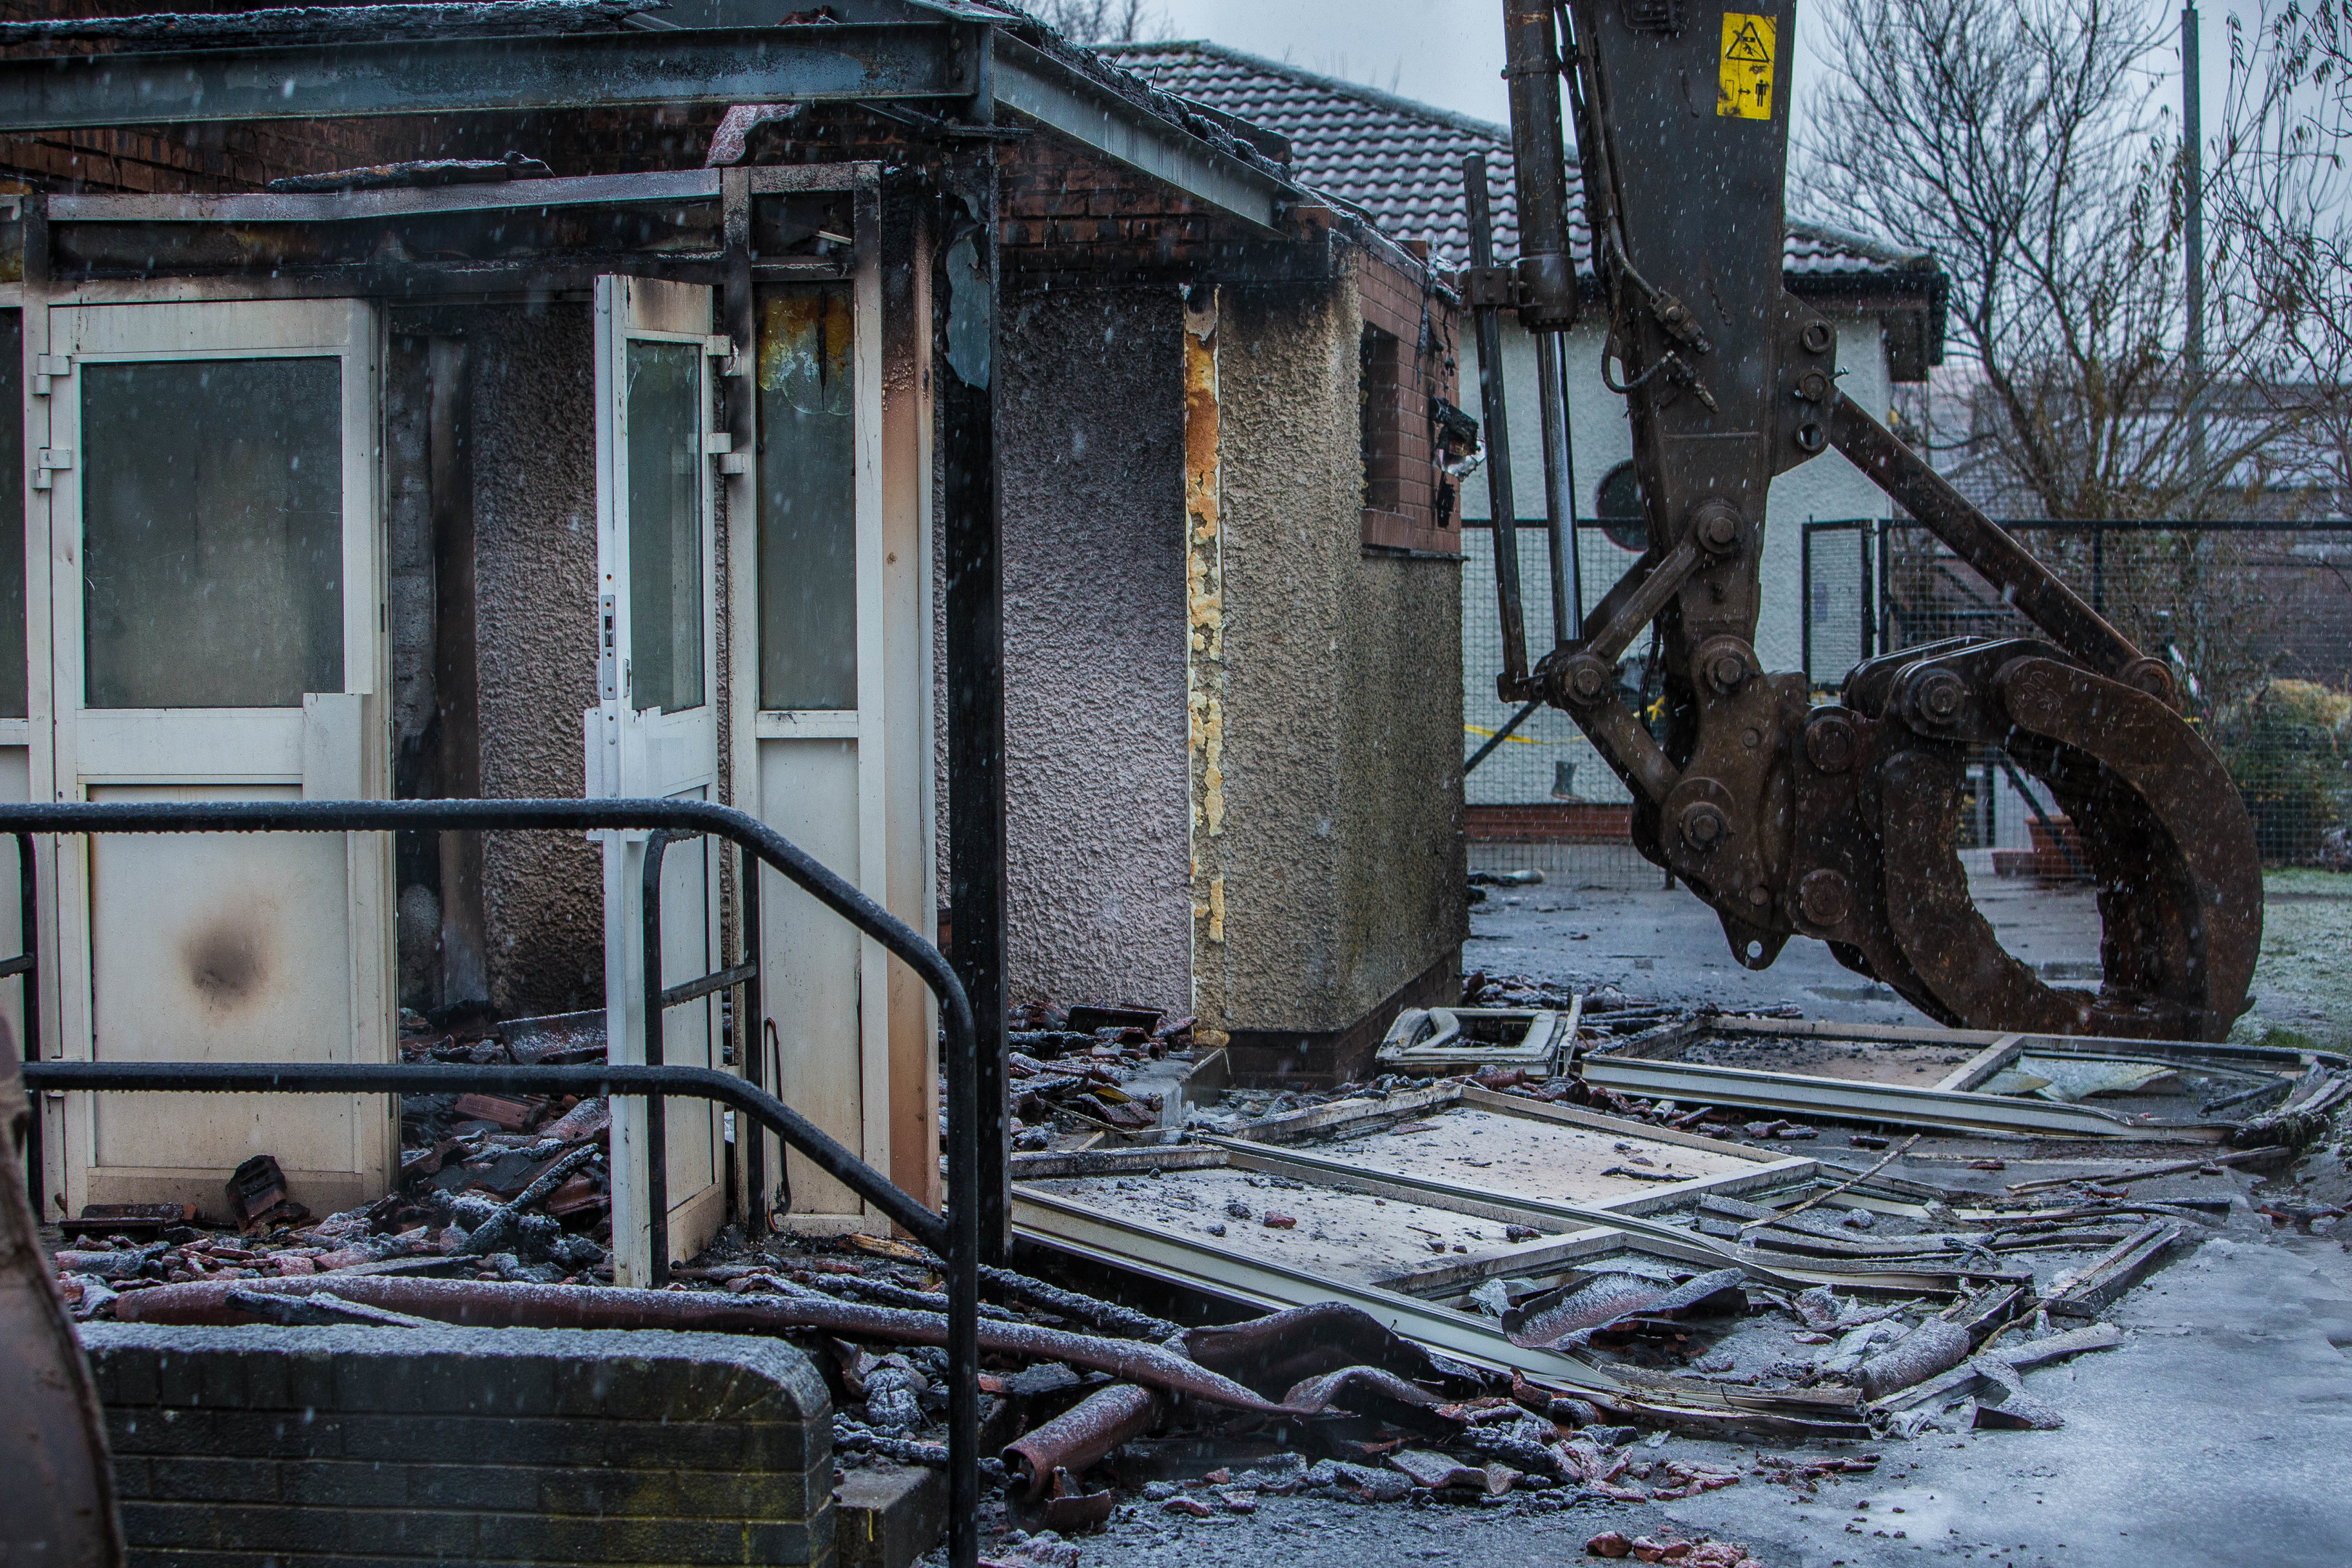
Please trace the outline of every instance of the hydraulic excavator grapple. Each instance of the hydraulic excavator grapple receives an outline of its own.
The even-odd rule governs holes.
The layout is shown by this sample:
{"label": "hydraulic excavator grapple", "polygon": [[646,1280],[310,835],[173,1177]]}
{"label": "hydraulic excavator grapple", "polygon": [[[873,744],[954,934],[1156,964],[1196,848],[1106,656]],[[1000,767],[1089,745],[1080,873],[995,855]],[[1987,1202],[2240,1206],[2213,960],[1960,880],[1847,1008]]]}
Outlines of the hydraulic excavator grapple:
{"label": "hydraulic excavator grapple", "polygon": [[[1784,193],[1792,0],[1505,0],[1521,253],[1515,268],[1492,265],[1482,172],[1471,171],[1474,266],[1465,279],[1488,373],[1500,364],[1496,311],[1515,309],[1538,341],[1558,646],[1528,664],[1515,548],[1497,537],[1507,700],[1547,702],[1569,712],[1633,794],[1635,844],[1715,910],[1741,963],[1767,968],[1792,934],[1827,942],[1839,961],[1950,1026],[2218,1041],[2242,1011],[2260,940],[2263,889],[2250,818],[2224,766],[2183,717],[2176,671],[2142,652],[1839,388],[1833,324],[1783,288]],[[1869,658],[1846,677],[1840,701],[1813,706],[1804,676],[1763,671],[1755,652],[1767,493],[1772,478],[1834,447],[1998,590],[2039,636],[1953,638]],[[1957,845],[1968,763],[1989,747],[2041,781],[2074,824],[2104,921],[2100,990],[2055,989],[2004,950],[1971,900]],[[1566,478],[1563,356],[1580,303],[1570,252],[1561,117],[1563,83],[1571,107],[1606,336],[1603,374],[1626,395],[1649,542],[1641,560],[1581,616]],[[1619,661],[1654,625],[1665,720],[1655,734],[1620,695]],[[1506,446],[1498,378],[1486,375],[1490,454]],[[1496,461],[1495,517],[1513,519],[1507,470]]]}

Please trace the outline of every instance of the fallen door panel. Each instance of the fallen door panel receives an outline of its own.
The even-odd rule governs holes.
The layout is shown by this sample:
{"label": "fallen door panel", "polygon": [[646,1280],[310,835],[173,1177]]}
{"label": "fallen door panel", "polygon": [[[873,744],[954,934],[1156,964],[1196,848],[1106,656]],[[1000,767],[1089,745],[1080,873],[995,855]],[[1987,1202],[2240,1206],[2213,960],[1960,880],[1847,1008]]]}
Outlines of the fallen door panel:
{"label": "fallen door panel", "polygon": [[1323,1157],[1352,1163],[1366,1170],[1449,1180],[1506,1194],[1538,1198],[1573,1194],[1594,1201],[1677,1189],[1684,1182],[1753,1173],[1760,1162],[1746,1152],[1699,1150],[1591,1129],[1553,1124],[1501,1110],[1457,1103],[1426,1117],[1378,1131],[1318,1140],[1307,1147]]}

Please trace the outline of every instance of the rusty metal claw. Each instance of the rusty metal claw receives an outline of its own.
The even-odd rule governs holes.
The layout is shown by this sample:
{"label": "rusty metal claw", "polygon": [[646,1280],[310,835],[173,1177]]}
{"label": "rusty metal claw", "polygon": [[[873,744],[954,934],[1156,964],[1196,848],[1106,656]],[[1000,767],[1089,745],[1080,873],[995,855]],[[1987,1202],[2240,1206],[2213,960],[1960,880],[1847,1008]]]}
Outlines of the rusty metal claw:
{"label": "rusty metal claw", "polygon": [[1981,1028],[2220,1041],[2242,1010],[2260,940],[2262,886],[2251,821],[2221,762],[2189,726],[2158,697],[2039,652],[2011,658],[1968,696],[2005,726],[2004,748],[2052,791],[2072,822],[2095,886],[2103,926],[2101,990],[2053,987],[2005,950],[1970,900],[1956,843],[1968,752],[1958,742],[1908,732],[1884,754],[1875,771],[1884,920],[1903,963],[1884,966],[1885,982],[1931,1015]]}

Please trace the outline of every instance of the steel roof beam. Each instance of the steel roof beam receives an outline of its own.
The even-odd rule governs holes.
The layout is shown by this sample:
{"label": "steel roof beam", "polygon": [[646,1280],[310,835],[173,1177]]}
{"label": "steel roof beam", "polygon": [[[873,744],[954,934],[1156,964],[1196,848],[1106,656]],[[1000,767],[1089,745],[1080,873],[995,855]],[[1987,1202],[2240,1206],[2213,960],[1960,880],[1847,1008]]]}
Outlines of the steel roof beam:
{"label": "steel roof beam", "polygon": [[0,61],[0,134],[130,126],[649,106],[972,98],[988,90],[999,104],[1265,233],[1279,233],[1283,210],[1297,195],[1283,180],[1001,30],[948,22],[617,31],[606,34],[436,37],[47,57]]}
{"label": "steel roof beam", "polygon": [[0,61],[0,133],[126,126],[626,107],[971,97],[978,29],[941,23],[615,32],[611,34],[399,39],[386,42],[61,56]]}
{"label": "steel roof beam", "polygon": [[995,101],[1118,163],[1234,216],[1264,233],[1280,233],[1283,210],[1298,194],[1279,179],[1212,146],[1192,133],[1002,31],[993,38],[992,84]]}

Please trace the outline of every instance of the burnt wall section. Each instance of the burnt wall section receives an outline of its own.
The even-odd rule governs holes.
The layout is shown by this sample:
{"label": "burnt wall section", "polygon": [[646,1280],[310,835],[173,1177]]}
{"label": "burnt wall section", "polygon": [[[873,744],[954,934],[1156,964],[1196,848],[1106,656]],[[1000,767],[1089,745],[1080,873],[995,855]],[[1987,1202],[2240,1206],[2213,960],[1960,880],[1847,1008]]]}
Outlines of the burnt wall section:
{"label": "burnt wall section", "polygon": [[1131,1002],[1177,1012],[1191,1010],[1183,489],[1182,300],[1177,290],[1054,290],[1006,301],[998,410],[1004,559],[1009,905],[1008,995]]}
{"label": "burnt wall section", "polygon": [[1340,284],[1223,288],[1217,325],[1223,647],[1223,821],[1214,852],[1223,875],[1221,940],[1213,940],[1207,916],[1197,922],[1196,999],[1202,1024],[1255,1049],[1288,1038],[1298,1051],[1378,1029],[1399,999],[1442,988],[1457,967],[1467,921],[1462,823],[1459,565],[1456,561],[1366,549],[1361,542],[1362,468],[1359,417],[1360,310],[1353,279]]}
{"label": "burnt wall section", "polygon": [[401,1561],[813,1564],[833,1561],[831,1415],[824,1384],[803,1352],[778,1341],[715,1334],[445,1328],[181,1328],[91,1323],[80,1331],[104,1410],[131,1563],[269,1561],[283,1564]]}
{"label": "burnt wall section", "polygon": [[[469,343],[481,795],[488,797],[578,797],[584,788],[582,712],[595,704],[596,521],[593,321],[586,303],[452,311]],[[488,835],[483,846],[483,916],[489,999],[509,1016],[572,1011],[603,1005],[602,870],[597,847],[568,835]]]}
{"label": "burnt wall section", "polygon": [[[383,392],[384,485],[388,542],[387,616],[393,675],[392,724],[393,795],[400,799],[438,797],[436,665],[436,551],[432,490],[430,347],[423,337],[394,335],[385,360]],[[395,836],[395,892],[399,1005],[421,1010],[441,1004],[441,896],[433,835],[405,833]]]}

